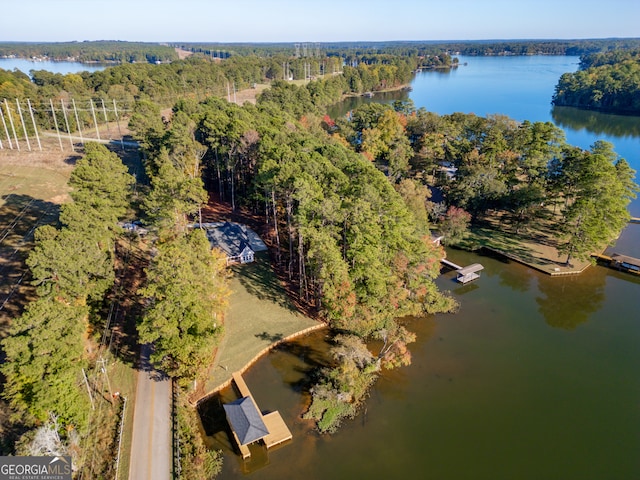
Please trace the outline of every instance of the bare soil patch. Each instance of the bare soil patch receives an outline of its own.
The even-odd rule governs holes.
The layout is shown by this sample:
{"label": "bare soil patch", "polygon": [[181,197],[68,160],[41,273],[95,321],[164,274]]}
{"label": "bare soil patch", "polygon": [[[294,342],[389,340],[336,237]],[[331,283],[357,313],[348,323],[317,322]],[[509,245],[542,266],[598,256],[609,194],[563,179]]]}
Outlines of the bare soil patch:
{"label": "bare soil patch", "polygon": [[181,49],[181,48],[176,47],[175,50],[178,55],[178,58],[181,60],[185,59],[194,54],[193,53],[193,52]]}

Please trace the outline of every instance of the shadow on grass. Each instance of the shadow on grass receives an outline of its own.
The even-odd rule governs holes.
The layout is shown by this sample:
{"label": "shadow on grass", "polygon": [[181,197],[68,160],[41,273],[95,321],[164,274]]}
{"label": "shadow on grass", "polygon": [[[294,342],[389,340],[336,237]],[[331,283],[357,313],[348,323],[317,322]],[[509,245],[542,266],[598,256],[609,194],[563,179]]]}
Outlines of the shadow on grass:
{"label": "shadow on grass", "polygon": [[34,234],[37,227],[48,224],[55,224],[59,215],[60,205],[23,194],[7,194],[2,196],[4,203],[0,208],[0,304],[2,308],[0,314],[0,330],[4,323],[4,319],[10,319],[20,315],[27,302],[32,300],[33,289],[27,288],[30,284],[29,270],[25,262],[27,256],[33,245]]}
{"label": "shadow on grass", "polygon": [[273,343],[282,340],[285,336],[281,333],[279,333],[271,334],[265,331],[262,332],[258,334],[255,334],[255,337],[268,342]]}
{"label": "shadow on grass", "polygon": [[270,301],[290,311],[295,311],[295,309],[288,299],[283,288],[279,283],[275,275],[269,262],[269,258],[267,252],[261,252],[255,254],[255,261],[249,264],[237,265],[232,268],[240,282],[250,295],[264,301]]}

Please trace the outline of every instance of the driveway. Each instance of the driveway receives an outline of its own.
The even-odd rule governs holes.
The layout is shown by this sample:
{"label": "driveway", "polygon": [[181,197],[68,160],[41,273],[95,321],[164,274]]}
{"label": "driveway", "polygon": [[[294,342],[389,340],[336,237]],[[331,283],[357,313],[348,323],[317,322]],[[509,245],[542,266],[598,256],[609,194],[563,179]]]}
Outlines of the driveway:
{"label": "driveway", "polygon": [[171,403],[171,382],[165,374],[154,369],[149,362],[149,356],[152,351],[151,345],[144,345],[141,350],[140,365],[137,376],[137,387],[135,401],[129,475],[129,480],[170,480],[172,468]]}

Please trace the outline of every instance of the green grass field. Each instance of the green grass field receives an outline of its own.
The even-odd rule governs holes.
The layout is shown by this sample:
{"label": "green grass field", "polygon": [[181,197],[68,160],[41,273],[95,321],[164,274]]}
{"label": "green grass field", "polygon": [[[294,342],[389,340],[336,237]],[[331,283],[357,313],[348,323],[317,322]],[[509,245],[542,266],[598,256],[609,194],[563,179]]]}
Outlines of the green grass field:
{"label": "green grass field", "polygon": [[229,380],[233,372],[244,369],[250,363],[262,352],[269,348],[272,344],[306,329],[319,326],[318,322],[298,312],[291,303],[271,268],[266,253],[256,254],[256,262],[249,264],[234,266],[230,286],[232,291],[228,313],[225,319],[225,333],[204,388],[205,393],[210,393]]}
{"label": "green grass field", "polygon": [[572,259],[570,265],[566,265],[566,255],[559,255],[556,247],[559,242],[556,237],[557,233],[549,228],[547,221],[541,220],[534,226],[519,234],[515,234],[511,227],[505,227],[500,218],[494,218],[485,225],[473,228],[470,235],[461,245],[465,249],[475,250],[483,247],[498,253],[513,260],[531,267],[539,271],[552,275],[578,274],[592,264],[589,260],[582,260]]}

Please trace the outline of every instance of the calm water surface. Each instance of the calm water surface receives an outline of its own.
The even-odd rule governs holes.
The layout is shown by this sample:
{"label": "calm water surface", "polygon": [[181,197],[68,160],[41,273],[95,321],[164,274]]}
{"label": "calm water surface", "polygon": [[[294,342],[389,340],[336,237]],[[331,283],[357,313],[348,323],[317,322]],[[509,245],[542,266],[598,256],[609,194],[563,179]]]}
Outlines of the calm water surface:
{"label": "calm water surface", "polygon": [[98,64],[87,64],[76,62],[70,62],[62,61],[58,62],[50,61],[33,61],[25,59],[21,59],[17,58],[11,59],[0,58],[0,68],[6,70],[12,70],[17,69],[28,75],[31,70],[46,70],[55,73],[67,74],[68,73],[77,73],[83,71],[88,71],[90,72],[102,70],[107,66]]}
{"label": "calm water surface", "polygon": [[[307,375],[323,359],[323,331],[264,356],[244,377],[262,409],[279,410],[295,436],[292,442],[268,453],[257,447],[252,460],[244,463],[231,450],[223,421],[209,413],[204,418],[210,444],[225,451],[223,478],[273,479],[292,478],[314,479],[555,480],[623,480],[640,478],[640,278],[596,266],[577,277],[553,278],[512,262],[459,251],[448,251],[449,259],[459,264],[483,263],[485,269],[477,282],[459,287],[450,272],[437,279],[441,290],[451,290],[461,303],[460,313],[411,320],[409,327],[419,335],[412,347],[413,365],[385,374],[372,391],[365,410],[333,436],[319,436],[300,417],[305,408]],[[586,148],[599,138],[611,141],[636,170],[640,170],[640,137],[637,117],[620,117],[566,109],[551,109],[550,98],[559,75],[577,69],[577,57],[474,58],[461,58],[469,64],[449,73],[428,72],[417,75],[410,95],[416,105],[444,114],[456,111],[506,114],[519,120],[552,121],[566,130],[570,142]],[[628,226],[616,248],[640,258],[640,225]],[[639,215],[638,200],[632,206],[632,213]],[[227,390],[220,401],[234,398]]]}

